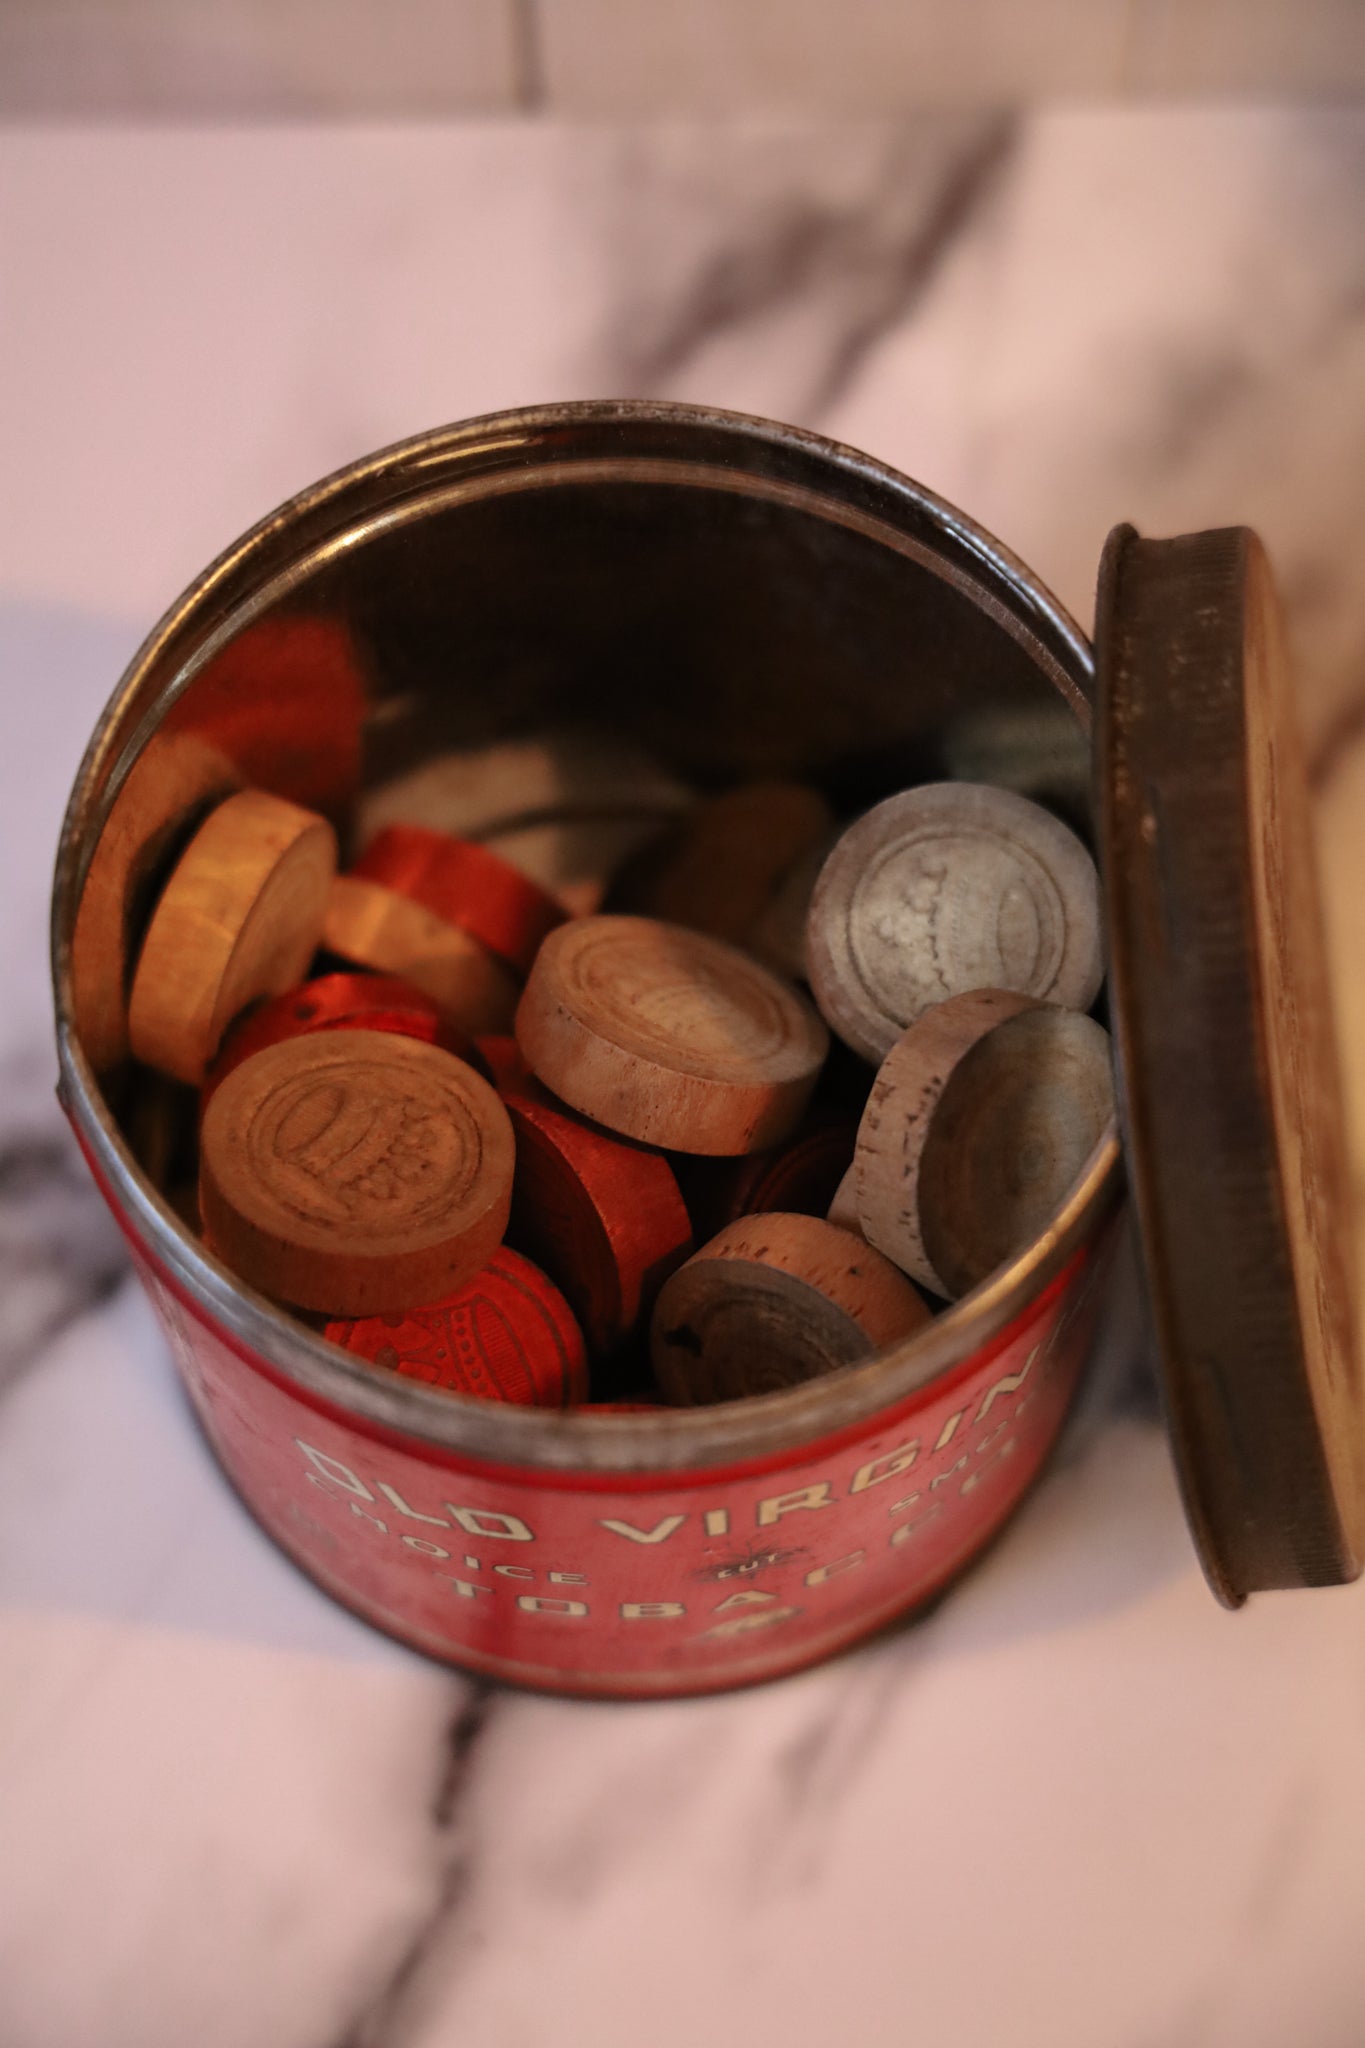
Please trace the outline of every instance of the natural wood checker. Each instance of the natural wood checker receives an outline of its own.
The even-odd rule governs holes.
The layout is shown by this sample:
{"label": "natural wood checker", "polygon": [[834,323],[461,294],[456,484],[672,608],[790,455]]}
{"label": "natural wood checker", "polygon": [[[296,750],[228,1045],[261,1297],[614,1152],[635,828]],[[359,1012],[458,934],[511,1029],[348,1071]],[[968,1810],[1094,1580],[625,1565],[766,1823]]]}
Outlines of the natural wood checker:
{"label": "natural wood checker", "polygon": [[998,1024],[1034,1006],[1032,999],[1007,991],[987,989],[967,992],[926,1011],[898,1040],[880,1067],[860,1120],[853,1164],[853,1191],[860,1227],[866,1238],[926,1288],[941,1296],[947,1293],[925,1250],[920,1217],[919,1176],[931,1119],[956,1064],[973,1045]]}
{"label": "natural wood checker", "polygon": [[652,1324],[652,1357],[656,1380],[674,1405],[697,1405],[776,1391],[854,1363],[904,1339],[929,1321],[931,1312],[906,1277],[864,1241],[820,1218],[772,1213],[742,1218],[724,1229],[677,1271],[660,1294]]}
{"label": "natural wood checker", "polygon": [[200,1194],[206,1230],[224,1261],[259,1291],[307,1309],[348,1317],[395,1312],[443,1298],[485,1265],[503,1238],[511,1199],[515,1144],[506,1111],[491,1087],[463,1063],[432,1045],[388,1033],[331,1031],[288,1041],[261,1051],[228,1076],[208,1103],[201,1130]]}
{"label": "natural wood checker", "polygon": [[839,1227],[861,1236],[863,1232],[857,1205],[857,1169],[855,1160],[847,1169],[840,1180],[826,1212],[827,1220]]}
{"label": "natural wood checker", "polygon": [[921,1284],[951,1300],[965,1293],[1044,1230],[1114,1117],[1109,1036],[1088,1017],[1008,992],[984,990],[966,993],[927,1012],[909,1028],[882,1065],[860,1127],[855,1160],[855,1193],[863,1234]]}
{"label": "natural wood checker", "polygon": [[517,985],[509,970],[478,941],[412,899],[378,883],[349,876],[337,876],[328,895],[322,929],[322,943],[332,954],[360,966],[405,978],[432,998],[450,1022],[470,1036],[509,1031],[516,1006]]}
{"label": "natural wood checker", "polygon": [[142,900],[159,867],[197,813],[234,791],[241,779],[222,750],[195,735],[158,732],[151,737],[117,794],[91,860],[77,911],[71,954],[73,1006],[77,1033],[92,1068],[102,1073],[129,1056],[128,1005],[139,918],[149,906]]}
{"label": "natural wood checker", "polygon": [[828,1048],[826,1029],[806,1002],[758,963],[717,939],[643,918],[607,916],[574,921],[550,934],[541,949],[517,1012],[517,1040],[536,1077],[571,1106],[615,1131],[676,1151],[723,1155],[747,1153],[780,1142],[798,1124]]}
{"label": "natural wood checker", "polygon": [[129,1035],[138,1059],[192,1085],[199,1086],[228,1026],[250,1002],[281,992],[300,979],[316,947],[336,858],[336,838],[326,820],[285,800],[253,789],[227,797],[206,819],[174,868],[148,925],[135,970],[129,1006]]}
{"label": "natural wood checker", "polygon": [[1047,1006],[1006,1021],[985,1036],[960,1061],[943,1092],[930,1125],[920,1172],[921,1221],[927,1255],[951,1298],[961,1296],[1026,1247],[1048,1226],[1114,1119],[1111,1043],[1102,1026],[1080,1013]]}
{"label": "natural wood checker", "polygon": [[816,1000],[827,1021],[852,1048],[876,1063],[884,1057],[901,1031],[931,1005],[976,987],[1006,988],[1083,1011],[1099,991],[1103,969],[1097,875],[1089,854],[1075,835],[1048,812],[1011,792],[984,785],[940,783],[907,790],[874,807],[842,835],[822,870],[810,904],[805,961]]}
{"label": "natural wood checker", "polygon": [[503,1245],[482,1270],[442,1300],[395,1313],[327,1322],[324,1333],[330,1342],[380,1368],[447,1393],[541,1407],[562,1408],[588,1399],[588,1365],[583,1336],[563,1295],[531,1261]]}

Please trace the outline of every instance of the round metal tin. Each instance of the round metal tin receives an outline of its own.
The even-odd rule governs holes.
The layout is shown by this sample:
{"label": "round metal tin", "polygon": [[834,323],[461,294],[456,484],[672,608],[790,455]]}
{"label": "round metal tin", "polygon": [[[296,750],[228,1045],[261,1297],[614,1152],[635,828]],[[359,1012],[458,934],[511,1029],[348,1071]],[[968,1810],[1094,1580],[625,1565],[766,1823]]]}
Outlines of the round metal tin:
{"label": "round metal tin", "polygon": [[[97,730],[77,779],[60,848],[52,921],[62,1097],[93,1173],[124,1230],[206,1432],[240,1495],[277,1541],[335,1597],[419,1648],[497,1677],[565,1692],[641,1696],[709,1691],[795,1670],[880,1627],[938,1591],[994,1536],[1036,1478],[1063,1419],[1087,1346],[1120,1182],[1117,1134],[1108,1134],[1044,1233],[907,1345],[799,1389],[703,1411],[558,1414],[448,1396],[372,1373],[244,1287],[187,1230],[132,1161],[116,1115],[121,1076],[93,1073],[71,1019],[72,937],[84,874],[131,765],[170,720],[192,727],[196,695],[255,633],[282,617],[324,619],[365,681],[357,741],[327,755],[376,781],[426,746],[457,746],[589,715],[700,783],[815,769],[848,808],[942,767],[944,735],[968,696],[986,718],[1061,699],[1074,715],[1076,749],[1088,745],[1090,654],[1074,623],[1010,555],[956,510],[870,458],[787,427],[681,406],[596,404],[503,414],[401,443],[303,493],[232,547],[173,607],[132,663]],[[356,781],[342,773],[325,793],[343,819]]]}

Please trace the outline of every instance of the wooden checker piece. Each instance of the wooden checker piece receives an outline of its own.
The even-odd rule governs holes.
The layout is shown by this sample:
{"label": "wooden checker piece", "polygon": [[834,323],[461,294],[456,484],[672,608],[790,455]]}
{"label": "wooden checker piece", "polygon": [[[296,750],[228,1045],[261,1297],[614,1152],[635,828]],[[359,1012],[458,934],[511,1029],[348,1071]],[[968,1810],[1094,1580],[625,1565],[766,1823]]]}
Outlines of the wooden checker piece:
{"label": "wooden checker piece", "polygon": [[488,1081],[494,1077],[475,1041],[447,1021],[434,999],[400,977],[353,973],[335,973],[313,979],[247,1013],[227,1035],[205,1080],[204,1101],[239,1064],[267,1046],[318,1031],[353,1029],[388,1031],[436,1045],[474,1067]]}
{"label": "wooden checker piece", "polygon": [[544,937],[567,917],[563,906],[510,863],[484,845],[412,824],[393,824],[380,829],[353,866],[356,877],[377,882],[409,898],[472,937],[519,977],[528,971]]}
{"label": "wooden checker piece", "polygon": [[468,1066],[437,1047],[386,1032],[334,1030],[293,1039],[256,1053],[221,1084],[204,1113],[200,1143],[200,1195],[205,1227],[224,1261],[260,1292],[306,1309],[350,1317],[390,1313],[443,1298],[485,1265],[504,1237],[512,1190],[514,1142],[507,1114],[492,1088]]}
{"label": "wooden checker piece", "polygon": [[195,820],[239,786],[241,779],[222,750],[194,734],[156,732],[135,761],[116,796],[94,852],[82,890],[72,941],[72,994],[76,1029],[91,1066],[101,1074],[129,1056],[128,1005],[138,929],[150,906],[146,900],[159,871]]}
{"label": "wooden checker piece", "polygon": [[516,1140],[516,1166],[510,1236],[548,1270],[570,1300],[595,1356],[613,1351],[649,1311],[663,1281],[692,1250],[692,1225],[671,1165],[662,1154],[597,1128],[546,1099],[535,1084],[511,1087],[504,1097]]}
{"label": "wooden checker piece", "polygon": [[287,801],[256,790],[244,790],[219,803],[196,832],[165,885],[142,942],[129,1001],[129,1037],[138,1059],[195,1087],[200,1084],[228,1026],[251,1003],[284,990],[301,978],[317,945],[336,858],[336,837],[326,820]]}
{"label": "wooden checker piece", "polygon": [[930,1310],[904,1275],[864,1241],[818,1217],[766,1214],[746,1217],[726,1227],[675,1273],[660,1294],[652,1324],[652,1355],[656,1380],[673,1405],[699,1405],[776,1391],[857,1362],[908,1337],[931,1320]]}
{"label": "wooden checker piece", "polygon": [[480,1272],[439,1301],[388,1314],[327,1322],[324,1333],[330,1342],[380,1368],[447,1393],[531,1406],[562,1408],[587,1400],[587,1359],[583,1336],[563,1295],[531,1261],[503,1245]]}
{"label": "wooden checker piece", "polygon": [[829,1046],[825,1028],[809,1005],[782,981],[739,950],[711,937],[640,917],[607,916],[573,921],[550,934],[541,949],[516,1014],[517,1041],[537,1077],[561,1099],[609,1129],[672,1151],[736,1156],[781,1142],[798,1125]]}
{"label": "wooden checker piece", "polygon": [[826,1211],[827,1220],[839,1227],[860,1236],[863,1235],[861,1218],[858,1212],[856,1187],[857,1179],[856,1162],[850,1164],[840,1180]]}
{"label": "wooden checker piece", "polygon": [[855,1050],[874,1062],[883,1059],[902,1030],[927,1008],[967,990],[995,986],[1084,1011],[1095,1000],[1103,973],[1097,873],[1089,854],[1076,835],[1047,811],[1012,792],[984,785],[944,782],[906,790],[874,807],[842,835],[821,872],[810,904],[805,959],[815,999],[830,1026]]}
{"label": "wooden checker piece", "polygon": [[787,875],[811,848],[828,837],[835,819],[821,792],[803,783],[761,781],[741,785],[703,803],[688,821],[652,884],[649,907],[653,916],[742,945],[771,906]]}
{"label": "wooden checker piece", "polygon": [[508,969],[477,940],[410,898],[371,880],[338,875],[328,894],[321,939],[328,952],[357,966],[407,979],[434,1000],[449,1023],[471,1036],[508,1030],[515,1012],[518,985]]}
{"label": "wooden checker piece", "polygon": [[880,1071],[859,1128],[855,1161],[855,1194],[863,1235],[924,1287],[954,1300],[1027,1245],[1051,1220],[1090,1154],[1113,1122],[1114,1106],[1109,1035],[1089,1017],[1004,990],[967,991],[923,1014],[899,1039]]}

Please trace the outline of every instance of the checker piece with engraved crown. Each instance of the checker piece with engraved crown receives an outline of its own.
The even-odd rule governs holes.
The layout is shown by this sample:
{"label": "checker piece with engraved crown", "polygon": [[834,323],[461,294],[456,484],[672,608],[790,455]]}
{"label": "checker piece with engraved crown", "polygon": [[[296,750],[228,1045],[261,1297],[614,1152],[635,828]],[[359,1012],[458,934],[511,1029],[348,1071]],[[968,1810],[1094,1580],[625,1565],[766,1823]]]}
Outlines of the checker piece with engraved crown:
{"label": "checker piece with engraved crown", "polygon": [[903,1030],[928,1007],[970,989],[996,986],[1084,1011],[1097,995],[1103,972],[1096,868],[1074,833],[1044,809],[1004,789],[958,783],[924,785],[886,799],[852,825],[831,852],[814,890],[807,930],[807,967],[816,999],[827,1021],[854,1050],[879,1063]]}
{"label": "checker piece with engraved crown", "polygon": [[437,1047],[386,1032],[335,1031],[288,1040],[253,1055],[225,1079],[206,1108],[202,1129],[200,1193],[206,1231],[225,1262],[260,1291],[307,1309],[353,1317],[400,1310],[439,1299],[482,1268],[505,1235],[513,1178],[514,1140],[507,1112],[491,1087],[463,1062]]}

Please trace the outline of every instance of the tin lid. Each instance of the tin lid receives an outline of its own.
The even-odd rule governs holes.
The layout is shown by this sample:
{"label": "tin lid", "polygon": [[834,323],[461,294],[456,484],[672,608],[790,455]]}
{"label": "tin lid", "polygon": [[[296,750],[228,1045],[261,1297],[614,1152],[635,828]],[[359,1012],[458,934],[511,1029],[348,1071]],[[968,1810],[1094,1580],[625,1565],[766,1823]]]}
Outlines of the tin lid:
{"label": "tin lid", "polygon": [[1306,776],[1278,603],[1263,545],[1248,528],[1146,541],[1126,526],[1111,533],[1101,567],[1097,608],[1097,812],[1110,950],[1110,990],[1125,1146],[1164,1378],[1165,1401],[1187,1512],[1208,1580],[1225,1604],[1238,1605],[1251,1590],[1345,1582],[1365,1564],[1365,1398],[1357,1349],[1349,1173]]}

